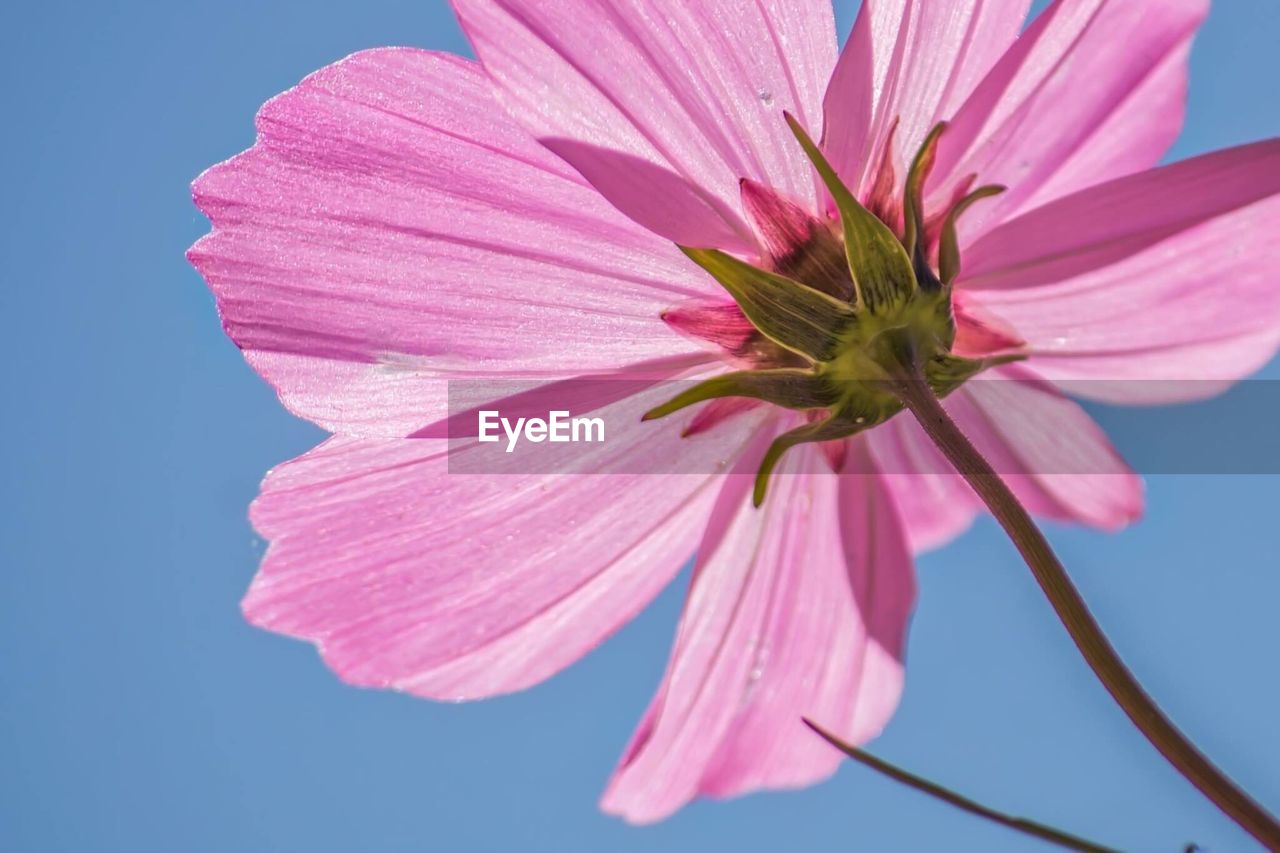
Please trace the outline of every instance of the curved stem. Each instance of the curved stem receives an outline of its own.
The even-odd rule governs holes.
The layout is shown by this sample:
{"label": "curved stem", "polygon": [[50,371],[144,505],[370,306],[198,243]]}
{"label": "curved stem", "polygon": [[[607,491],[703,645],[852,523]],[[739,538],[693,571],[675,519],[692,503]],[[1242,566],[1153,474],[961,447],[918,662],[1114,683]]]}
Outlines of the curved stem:
{"label": "curved stem", "polygon": [[902,769],[870,753],[844,742],[808,719],[803,722],[832,745],[856,761],[894,780],[934,797],[969,813],[1022,833],[1079,853],[1118,853],[1115,849],[1102,846],[1032,820],[1011,816],[990,808],[953,791]]}
{"label": "curved stem", "polygon": [[1157,750],[1193,785],[1267,849],[1280,850],[1280,823],[1202,754],[1164,714],[1129,671],[1103,633],[1048,542],[1012,492],[953,421],[915,369],[912,378],[891,382],[893,390],[952,464],[964,476],[1012,540],[1083,657],[1117,703]]}

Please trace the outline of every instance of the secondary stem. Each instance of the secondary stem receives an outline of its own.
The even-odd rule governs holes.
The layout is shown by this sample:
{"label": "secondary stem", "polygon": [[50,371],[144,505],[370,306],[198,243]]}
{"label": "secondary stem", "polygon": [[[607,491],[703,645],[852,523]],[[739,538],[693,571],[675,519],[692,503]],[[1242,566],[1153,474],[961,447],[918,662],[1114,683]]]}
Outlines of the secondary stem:
{"label": "secondary stem", "polygon": [[1280,823],[1202,754],[1162,712],[1119,658],[1043,534],[1001,478],[956,425],[927,384],[913,370],[914,378],[893,382],[893,390],[956,469],[964,476],[1015,544],[1059,618],[1096,676],[1140,731],[1179,772],[1235,822],[1268,849],[1280,851]]}
{"label": "secondary stem", "polygon": [[990,808],[942,786],[897,767],[872,754],[842,741],[810,720],[804,719],[806,724],[829,743],[856,761],[894,780],[941,800],[962,810],[1022,833],[1079,853],[1116,853],[1115,849],[1102,846],[1038,822],[1008,815]]}

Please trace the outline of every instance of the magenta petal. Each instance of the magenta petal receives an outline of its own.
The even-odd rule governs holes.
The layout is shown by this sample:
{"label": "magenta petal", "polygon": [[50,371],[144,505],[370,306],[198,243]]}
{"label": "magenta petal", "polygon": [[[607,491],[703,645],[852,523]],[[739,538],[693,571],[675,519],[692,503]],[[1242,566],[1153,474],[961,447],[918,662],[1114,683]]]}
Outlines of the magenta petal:
{"label": "magenta petal", "polygon": [[877,735],[896,705],[902,686],[902,659],[905,628],[914,597],[913,572],[899,521],[881,479],[871,471],[865,447],[850,452],[850,474],[832,475],[817,448],[806,447],[785,458],[762,512],[750,507],[750,473],[731,475],[720,497],[715,523],[704,542],[666,677],[603,797],[603,808],[638,823],[661,819],[696,795],[730,796],[764,788],[797,787],[827,777],[842,758],[801,724],[801,716],[809,716],[857,743]]}
{"label": "magenta petal", "polygon": [[672,327],[685,334],[714,345],[721,351],[732,353],[741,350],[757,333],[738,305],[730,301],[710,299],[686,300],[661,312],[662,319]]}
{"label": "magenta petal", "polygon": [[823,146],[836,169],[849,185],[869,192],[884,144],[897,120],[893,161],[899,181],[906,175],[906,166],[936,121],[950,117],[1019,34],[1031,0],[864,0],[853,30],[839,60],[824,99],[826,126]]}
{"label": "magenta petal", "polygon": [[1029,344],[1036,371],[1084,395],[1121,402],[1153,402],[1192,399],[1216,392],[1221,386],[1200,380],[1236,380],[1270,360],[1280,339],[1280,291],[1273,274],[1280,264],[1280,139],[1210,154],[1104,184],[1041,207],[987,234],[965,253],[965,273],[959,284],[966,296],[1012,325]]}
{"label": "magenta petal", "polygon": [[453,0],[460,19],[481,61],[498,86],[504,104],[542,141],[571,164],[622,211],[662,236],[685,245],[739,249],[754,245],[742,215],[737,182],[746,176],[812,205],[817,199],[813,172],[782,118],[787,109],[809,126],[818,127],[822,93],[836,56],[833,12],[827,0],[791,0],[785,3],[742,3],[729,0],[686,2],[588,0]]}
{"label": "magenta petal", "polygon": [[640,414],[664,398],[663,388],[608,406],[608,423],[633,425],[601,446],[594,470],[652,471],[674,463],[690,474],[463,474],[449,471],[444,441],[425,439],[382,440],[335,438],[270,473],[253,508],[252,521],[271,545],[243,605],[247,617],[257,625],[316,643],[328,664],[350,683],[397,689],[437,699],[471,699],[521,689],[550,676],[583,655],[642,608],[692,554],[717,494],[718,468],[759,429],[760,418],[740,417],[708,436],[681,439],[679,418],[641,426]]}
{"label": "magenta petal", "polygon": [[975,207],[961,222],[961,237],[977,235],[1034,204],[1096,183],[1156,165],[1181,127],[1185,89],[1185,61],[1190,40],[1207,13],[1209,0],[1060,0],[1040,15],[1002,58],[955,115],[952,125],[941,141],[932,184],[940,196],[947,196],[956,184],[975,174],[981,183],[1008,186],[1006,193]]}
{"label": "magenta petal", "polygon": [[980,303],[971,298],[968,291],[960,290],[955,292],[952,305],[956,328],[956,336],[952,346],[953,353],[962,357],[979,358],[999,353],[1022,350],[1026,343],[1012,326],[1003,319],[983,310]]}
{"label": "magenta petal", "polygon": [[700,408],[685,428],[684,435],[691,436],[708,431],[733,418],[764,405],[761,401],[738,397],[731,397],[712,400]]}
{"label": "magenta petal", "polygon": [[307,78],[298,87],[269,102],[258,115],[259,140],[253,149],[204,173],[194,185],[195,200],[215,227],[188,255],[215,292],[226,330],[292,410],[335,432],[403,436],[443,415],[446,378],[553,377],[592,372],[698,350],[659,321],[660,311],[671,303],[717,289],[674,247],[621,216],[575,173],[537,144],[497,106],[479,66],[457,58],[410,49],[385,49],[356,54]]}
{"label": "magenta petal", "polygon": [[817,228],[823,227],[813,214],[779,195],[770,188],[748,179],[742,179],[741,184],[741,197],[744,209],[757,231],[763,248],[768,256],[778,259],[785,258],[799,247],[807,245]]}

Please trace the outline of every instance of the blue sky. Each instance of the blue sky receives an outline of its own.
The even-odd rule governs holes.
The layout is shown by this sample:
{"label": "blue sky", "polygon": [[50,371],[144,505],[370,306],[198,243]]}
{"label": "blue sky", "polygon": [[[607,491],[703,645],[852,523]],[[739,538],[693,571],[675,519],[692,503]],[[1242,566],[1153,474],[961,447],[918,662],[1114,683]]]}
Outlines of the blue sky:
{"label": "blue sky", "polygon": [[[322,433],[285,413],[221,333],[209,296],[181,253],[207,226],[190,203],[187,183],[203,168],[249,145],[258,104],[314,69],[357,49],[391,43],[466,50],[443,0],[262,3],[10,4],[4,11],[1,257],[0,305],[7,331],[0,526],[0,850],[11,851],[165,851],[706,850],[1031,850],[1035,846],[847,765],[831,783],[805,791],[694,805],[662,825],[637,830],[598,813],[594,801],[661,673],[682,594],[682,581],[596,654],[549,683],[522,694],[476,705],[442,705],[342,686],[308,646],[249,628],[237,606],[262,550],[244,515],[263,471],[313,445]],[[908,685],[901,710],[874,750],[988,802],[1127,848],[1171,851],[1192,840],[1214,850],[1249,849],[1247,840],[1171,771],[1094,684],[1011,549],[985,521],[955,544],[920,561],[921,597],[911,636]],[[1175,719],[1261,800],[1280,810],[1276,601],[1280,596],[1273,528],[1280,481],[1273,477],[1151,477],[1147,520],[1117,537],[1057,528],[1050,533],[1115,643]],[[1190,121],[1176,157],[1279,134],[1280,6],[1272,0],[1220,2],[1194,53]]]}

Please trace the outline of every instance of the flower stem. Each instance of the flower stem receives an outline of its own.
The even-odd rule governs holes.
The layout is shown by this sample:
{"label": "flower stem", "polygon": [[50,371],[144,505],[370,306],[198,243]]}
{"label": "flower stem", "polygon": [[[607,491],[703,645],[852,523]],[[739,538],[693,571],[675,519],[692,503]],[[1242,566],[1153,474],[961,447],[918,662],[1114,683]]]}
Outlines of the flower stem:
{"label": "flower stem", "polygon": [[951,790],[895,766],[872,754],[846,743],[808,719],[803,719],[806,724],[829,743],[856,761],[894,780],[941,800],[962,810],[1022,833],[1057,845],[1063,848],[1084,853],[1116,853],[1115,849],[1099,845],[1031,820],[1011,816],[987,807]]}
{"label": "flower stem", "polygon": [[1267,849],[1280,850],[1280,823],[1202,754],[1164,714],[1129,671],[1103,633],[1049,543],[1005,483],[952,420],[916,368],[911,370],[910,378],[893,381],[890,386],[955,468],[964,476],[1012,540],[1083,657],[1116,702],[1157,750],[1194,786]]}

